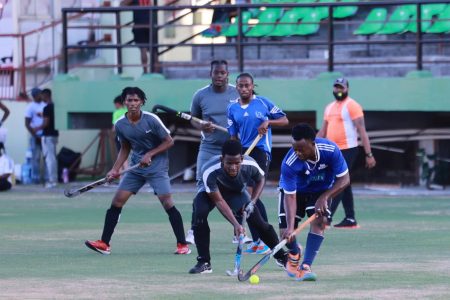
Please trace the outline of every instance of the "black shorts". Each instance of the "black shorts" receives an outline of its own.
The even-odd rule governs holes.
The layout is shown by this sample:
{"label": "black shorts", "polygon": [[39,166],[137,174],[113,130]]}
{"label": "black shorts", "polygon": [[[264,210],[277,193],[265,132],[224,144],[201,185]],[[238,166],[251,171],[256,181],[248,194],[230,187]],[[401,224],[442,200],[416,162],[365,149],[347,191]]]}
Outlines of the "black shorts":
{"label": "black shorts", "polygon": [[[297,209],[294,224],[294,228],[297,228],[298,224],[305,215],[309,217],[315,213],[315,204],[317,200],[323,192],[313,193],[301,193],[297,192],[296,195],[297,205]],[[287,228],[287,224],[285,211],[284,204],[284,191],[280,188],[278,207],[278,220],[279,228]],[[331,212],[328,210],[328,216],[331,216]],[[332,206],[331,205],[331,199],[329,204],[328,202],[328,207]]]}
{"label": "black shorts", "polygon": [[149,44],[149,38],[150,30],[147,28],[133,28],[132,33],[133,31],[134,38],[134,42],[137,44]]}
{"label": "black shorts", "polygon": [[[265,177],[266,179],[268,174],[270,163],[270,158],[269,154],[264,151],[263,149],[257,148],[255,147],[252,151],[249,156],[253,158],[257,163],[260,168],[264,171]],[[250,179],[247,185],[249,186],[253,186],[256,184]],[[243,152],[244,152],[249,148],[243,148]]]}

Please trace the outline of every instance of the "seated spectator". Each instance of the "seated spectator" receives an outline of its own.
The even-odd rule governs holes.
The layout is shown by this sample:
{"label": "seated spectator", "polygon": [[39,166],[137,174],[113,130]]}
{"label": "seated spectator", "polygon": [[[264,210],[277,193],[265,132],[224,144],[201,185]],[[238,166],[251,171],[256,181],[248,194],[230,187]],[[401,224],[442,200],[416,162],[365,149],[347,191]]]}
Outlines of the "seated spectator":
{"label": "seated spectator", "polygon": [[[237,16],[237,9],[218,8],[214,10],[213,15],[210,27],[202,32],[202,35],[206,37],[215,37],[220,35],[222,28],[222,24],[227,24],[231,22],[231,18]],[[238,4],[242,4],[251,3],[251,0],[236,0],[235,3]],[[230,0],[221,0],[218,4],[232,4]],[[243,11],[247,9],[242,9]]]}
{"label": "seated spectator", "polygon": [[0,142],[0,192],[9,190],[12,186],[11,181],[11,175],[14,171],[14,163],[11,158],[8,157],[5,152],[4,144]]}

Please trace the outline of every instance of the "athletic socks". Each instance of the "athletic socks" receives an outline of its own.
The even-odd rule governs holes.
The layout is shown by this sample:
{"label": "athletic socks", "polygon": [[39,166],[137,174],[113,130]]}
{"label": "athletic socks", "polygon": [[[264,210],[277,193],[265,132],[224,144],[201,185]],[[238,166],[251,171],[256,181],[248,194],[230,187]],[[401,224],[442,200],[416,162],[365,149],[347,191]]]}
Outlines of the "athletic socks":
{"label": "athletic socks", "polygon": [[295,239],[291,242],[286,243],[286,247],[288,248],[290,253],[294,255],[296,255],[300,253],[300,249],[295,238],[293,238]]}
{"label": "athletic socks", "polygon": [[186,244],[185,236],[182,218],[180,213],[174,205],[173,207],[165,211],[169,215],[169,220],[171,224],[172,228],[177,240],[177,243]]}
{"label": "athletic socks", "polygon": [[324,239],[324,237],[320,235],[309,232],[307,239],[305,252],[304,259],[301,265],[305,264],[311,266],[315,258],[315,257],[319,251],[321,244]]}
{"label": "athletic socks", "polygon": [[116,226],[119,221],[120,216],[122,208],[116,207],[112,205],[111,205],[110,209],[107,210],[105,217],[105,219],[103,231],[101,239],[104,242],[108,245],[109,245],[111,238],[112,235]]}

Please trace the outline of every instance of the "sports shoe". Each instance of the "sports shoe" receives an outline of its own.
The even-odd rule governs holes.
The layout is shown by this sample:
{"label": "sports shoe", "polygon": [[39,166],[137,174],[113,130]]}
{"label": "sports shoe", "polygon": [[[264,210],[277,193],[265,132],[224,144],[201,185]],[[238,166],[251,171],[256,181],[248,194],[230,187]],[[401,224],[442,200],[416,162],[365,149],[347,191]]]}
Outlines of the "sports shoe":
{"label": "sports shoe", "polygon": [[296,277],[297,272],[298,274],[299,262],[301,258],[301,254],[299,253],[295,255],[290,253],[288,253],[288,258],[285,270],[290,277]]}
{"label": "sports shoe", "polygon": [[317,279],[317,275],[311,271],[311,269],[309,265],[304,264],[298,268],[295,278],[296,281],[316,281]]}
{"label": "sports shoe", "polygon": [[344,220],[339,223],[333,226],[336,228],[348,228],[350,229],[359,228],[359,226],[356,221],[356,220],[349,218],[345,218]]}
{"label": "sports shoe", "polygon": [[[248,244],[252,242],[252,239],[250,238],[246,235],[244,235],[243,243],[246,244]],[[239,243],[239,239],[235,236],[233,236],[232,242],[233,244],[237,244]]]}
{"label": "sports shoe", "polygon": [[260,240],[257,241],[252,243],[248,245],[247,249],[243,251],[246,254],[265,254],[269,252],[270,252],[270,248],[266,245]]}
{"label": "sports shoe", "polygon": [[86,242],[85,240],[85,245],[89,248],[95,251],[105,255],[109,255],[111,253],[110,246],[108,245],[104,242],[102,240],[92,241],[87,240]]}
{"label": "sports shoe", "polygon": [[189,270],[189,273],[192,274],[205,274],[212,273],[212,268],[210,263],[206,262],[201,262],[199,261],[194,267]]}
{"label": "sports shoe", "polygon": [[187,244],[177,243],[177,248],[174,254],[181,255],[186,255],[191,253],[191,250]]}
{"label": "sports shoe", "polygon": [[278,264],[276,265],[284,269],[285,270],[286,270],[286,266],[288,258],[288,254],[286,252],[283,256],[275,259],[275,263]]}
{"label": "sports shoe", "polygon": [[187,234],[185,239],[188,244],[190,244],[195,245],[195,241],[194,234],[193,230],[188,230]]}

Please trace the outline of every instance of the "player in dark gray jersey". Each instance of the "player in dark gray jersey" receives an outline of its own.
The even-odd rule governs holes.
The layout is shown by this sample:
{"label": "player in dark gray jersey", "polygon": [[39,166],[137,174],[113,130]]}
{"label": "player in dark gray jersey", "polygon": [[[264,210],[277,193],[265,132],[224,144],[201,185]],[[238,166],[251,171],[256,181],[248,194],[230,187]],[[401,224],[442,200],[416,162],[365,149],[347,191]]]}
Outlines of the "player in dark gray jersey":
{"label": "player in dark gray jersey", "polygon": [[[212,273],[209,248],[210,240],[210,230],[207,219],[210,212],[216,206],[222,214],[233,226],[235,235],[238,236],[245,231],[237,219],[242,218],[243,209],[246,209],[249,215],[247,219],[249,226],[253,226],[258,232],[262,240],[271,248],[279,243],[278,237],[273,227],[262,219],[259,209],[249,202],[259,197],[264,187],[264,173],[253,158],[242,155],[242,146],[238,140],[227,140],[222,147],[222,155],[214,156],[202,167],[202,181],[197,195],[194,201],[195,216],[194,227],[194,235],[198,253],[197,264],[188,272],[192,274],[207,273]],[[284,251],[279,251],[273,256],[284,264],[286,256]],[[251,195],[247,191],[247,184],[250,179],[254,181],[255,185]]]}
{"label": "player in dark gray jersey", "polygon": [[[228,84],[228,65],[226,60],[212,60],[211,65],[210,74],[211,80],[210,84],[196,92],[193,97],[190,110],[191,115],[210,122],[201,125],[197,122],[190,122],[193,126],[201,131],[201,140],[197,160],[196,176],[197,184],[201,183],[201,171],[204,164],[212,157],[216,155],[220,155],[222,146],[230,137],[228,133],[215,129],[211,124],[216,124],[226,128],[227,126],[227,118],[226,113],[228,105],[239,97],[238,93],[235,86]],[[187,232],[186,240],[190,243],[194,244],[194,238],[192,229]],[[194,216],[192,216],[192,224],[193,226]]]}
{"label": "player in dark gray jersey", "polygon": [[168,130],[156,115],[140,110],[146,100],[145,92],[136,87],[126,87],[121,94],[127,107],[128,112],[116,122],[115,127],[117,135],[121,143],[121,148],[113,168],[108,172],[107,177],[112,179],[119,177],[119,169],[128,158],[132,149],[131,159],[131,165],[140,164],[140,168],[127,172],[121,180],[110,207],[107,211],[101,240],[85,242],[86,246],[93,250],[103,254],[110,254],[110,240],[119,219],[122,208],[130,197],[138,192],[145,183],[149,183],[166,211],[177,240],[177,249],[174,254],[187,254],[191,252],[185,240],[183,224],[181,215],[174,205],[171,195],[168,171],[169,166],[167,150],[173,146],[173,141]]}

